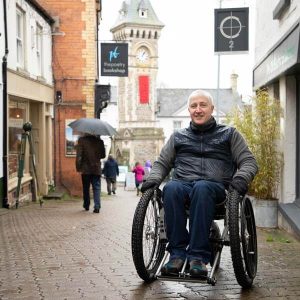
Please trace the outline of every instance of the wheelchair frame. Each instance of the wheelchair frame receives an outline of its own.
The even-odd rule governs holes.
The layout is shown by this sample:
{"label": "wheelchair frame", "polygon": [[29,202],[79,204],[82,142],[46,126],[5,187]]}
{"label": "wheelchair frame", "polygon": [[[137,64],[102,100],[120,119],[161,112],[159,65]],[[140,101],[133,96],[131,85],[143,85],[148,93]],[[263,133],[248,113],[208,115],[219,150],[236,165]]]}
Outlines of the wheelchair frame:
{"label": "wheelchair frame", "polygon": [[[255,221],[252,205],[248,196],[242,197],[235,191],[228,193],[226,199],[221,205],[217,205],[215,214],[210,231],[211,257],[210,265],[211,269],[206,278],[195,278],[191,277],[187,268],[188,263],[186,259],[182,269],[177,276],[162,276],[160,270],[170,254],[166,251],[167,243],[164,220],[164,212],[161,194],[161,190],[157,188],[148,190],[143,194],[138,204],[134,215],[132,227],[132,255],[135,267],[138,274],[145,282],[151,282],[157,279],[176,281],[185,281],[200,282],[204,280],[211,285],[216,285],[216,280],[215,273],[219,267],[223,246],[230,246],[233,268],[238,283],[244,288],[250,288],[256,275],[257,269],[257,241]],[[220,220],[224,219],[224,228],[221,235],[218,225],[214,220]]]}

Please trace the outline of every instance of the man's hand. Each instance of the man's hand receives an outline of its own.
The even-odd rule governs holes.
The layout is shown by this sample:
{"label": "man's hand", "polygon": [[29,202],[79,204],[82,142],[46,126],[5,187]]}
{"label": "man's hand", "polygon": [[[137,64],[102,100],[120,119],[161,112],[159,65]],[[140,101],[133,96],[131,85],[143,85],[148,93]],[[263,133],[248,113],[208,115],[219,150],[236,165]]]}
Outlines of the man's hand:
{"label": "man's hand", "polygon": [[157,184],[156,182],[152,181],[147,181],[143,182],[143,183],[141,187],[141,192],[143,193],[147,190],[151,188],[154,188]]}
{"label": "man's hand", "polygon": [[232,181],[230,185],[229,189],[234,189],[242,196],[243,196],[247,193],[248,189],[248,184],[245,179],[244,179],[241,177],[235,177]]}

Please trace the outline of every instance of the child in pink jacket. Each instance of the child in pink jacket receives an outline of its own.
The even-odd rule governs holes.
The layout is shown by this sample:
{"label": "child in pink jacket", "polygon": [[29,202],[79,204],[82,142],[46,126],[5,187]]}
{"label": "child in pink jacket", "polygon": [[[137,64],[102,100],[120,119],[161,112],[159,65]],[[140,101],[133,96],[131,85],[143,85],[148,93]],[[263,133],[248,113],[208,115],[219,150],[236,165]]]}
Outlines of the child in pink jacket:
{"label": "child in pink jacket", "polygon": [[140,184],[143,182],[144,170],[143,166],[138,162],[136,162],[135,166],[132,171],[134,174],[135,172],[135,182],[137,190],[137,196],[139,196],[140,189],[139,188]]}

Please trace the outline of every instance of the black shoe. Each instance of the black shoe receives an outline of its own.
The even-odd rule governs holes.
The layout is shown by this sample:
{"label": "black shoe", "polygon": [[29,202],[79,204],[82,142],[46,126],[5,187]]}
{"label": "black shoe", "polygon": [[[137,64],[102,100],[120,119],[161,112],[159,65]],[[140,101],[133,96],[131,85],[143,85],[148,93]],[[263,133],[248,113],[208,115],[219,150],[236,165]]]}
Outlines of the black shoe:
{"label": "black shoe", "polygon": [[114,191],[111,193],[116,194],[116,192]]}
{"label": "black shoe", "polygon": [[207,269],[206,265],[200,260],[191,260],[190,263],[190,276],[193,277],[201,278],[202,277],[207,277],[208,272]]}
{"label": "black shoe", "polygon": [[180,258],[176,258],[174,259],[170,259],[169,262],[164,265],[161,270],[161,274],[164,275],[178,275],[182,268],[184,263],[184,260]]}
{"label": "black shoe", "polygon": [[100,211],[100,209],[99,208],[95,208],[93,211],[93,213],[99,213]]}
{"label": "black shoe", "polygon": [[83,207],[87,212],[89,210],[89,206],[83,205]]}
{"label": "black shoe", "polygon": [[108,195],[111,195],[111,192],[108,192]]}

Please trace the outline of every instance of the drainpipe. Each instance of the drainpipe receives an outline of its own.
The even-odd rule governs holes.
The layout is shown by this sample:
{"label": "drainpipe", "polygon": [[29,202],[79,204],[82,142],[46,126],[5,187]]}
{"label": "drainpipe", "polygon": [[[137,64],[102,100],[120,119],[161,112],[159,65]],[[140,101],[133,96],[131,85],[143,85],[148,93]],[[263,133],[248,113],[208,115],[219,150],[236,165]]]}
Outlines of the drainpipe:
{"label": "drainpipe", "polygon": [[6,0],[3,0],[4,27],[5,43],[5,53],[2,59],[2,67],[3,89],[3,199],[2,206],[5,208],[9,208],[8,201],[8,149],[7,151],[8,145],[8,138],[7,129],[8,121],[7,110],[8,106],[7,91],[7,59],[8,53],[7,28],[7,17],[6,4]]}
{"label": "drainpipe", "polygon": [[102,6],[102,1],[100,0],[99,4],[98,4],[99,6],[96,11],[96,49],[97,53],[96,54],[97,72],[97,77],[96,82],[99,82],[99,78],[100,74],[99,69],[99,26],[101,18]]}

